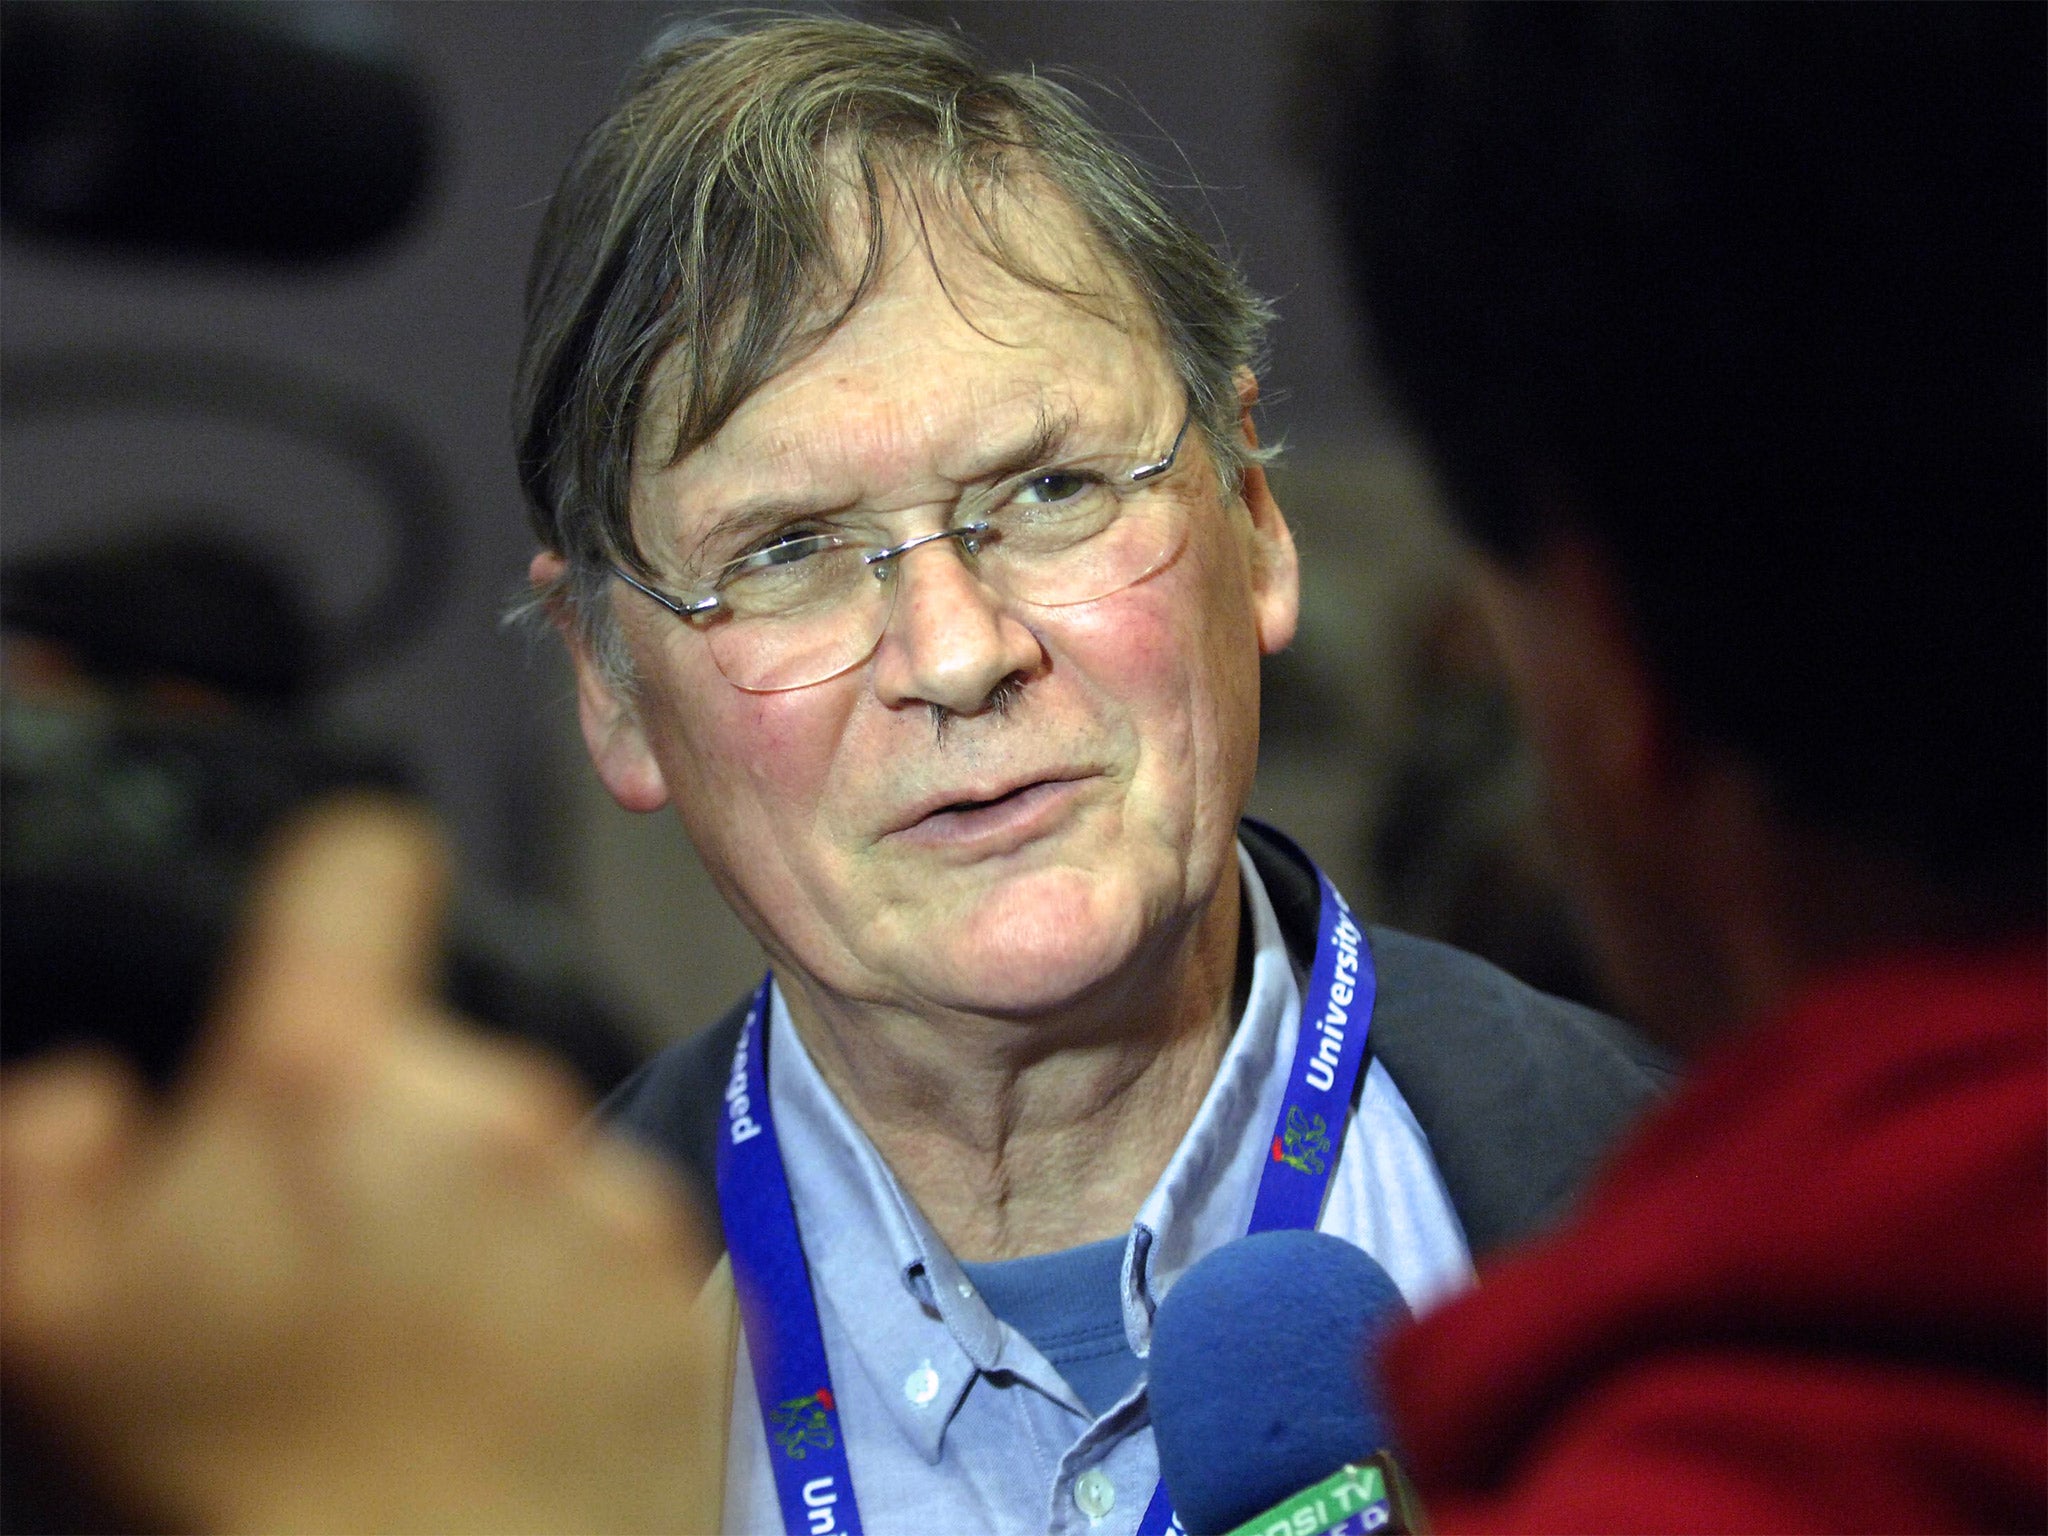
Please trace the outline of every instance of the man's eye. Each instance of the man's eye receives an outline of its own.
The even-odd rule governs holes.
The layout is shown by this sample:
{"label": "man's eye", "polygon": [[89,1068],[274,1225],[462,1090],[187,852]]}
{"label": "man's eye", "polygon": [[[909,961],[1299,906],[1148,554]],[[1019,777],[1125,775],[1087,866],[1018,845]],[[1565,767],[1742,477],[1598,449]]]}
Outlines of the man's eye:
{"label": "man's eye", "polygon": [[756,573],[784,569],[840,548],[842,541],[832,535],[814,531],[792,530],[776,534],[757,548],[737,558],[724,567],[721,580],[726,582]]}
{"label": "man's eye", "polygon": [[1083,494],[1097,483],[1095,477],[1079,471],[1061,470],[1034,475],[1019,484],[1013,500],[1029,504],[1057,504],[1070,501]]}

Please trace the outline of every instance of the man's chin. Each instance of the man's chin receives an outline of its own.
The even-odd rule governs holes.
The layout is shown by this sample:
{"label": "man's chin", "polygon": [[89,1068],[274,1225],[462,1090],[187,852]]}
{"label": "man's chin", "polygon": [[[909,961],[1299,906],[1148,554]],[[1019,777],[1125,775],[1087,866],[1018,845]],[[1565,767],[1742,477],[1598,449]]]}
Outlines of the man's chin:
{"label": "man's chin", "polygon": [[951,1011],[1002,1019],[1055,1021],[1084,1008],[1117,980],[1121,967],[1069,954],[1056,957],[1030,957],[1025,964],[987,964],[931,977],[926,991],[929,1001]]}
{"label": "man's chin", "polygon": [[1116,880],[1078,871],[1061,871],[1021,883],[1030,889],[993,892],[955,920],[922,925],[915,935],[905,934],[906,951],[897,974],[912,978],[929,1003],[951,1010],[1014,1017],[1057,1014],[1097,997],[1137,962],[1146,930],[1140,903]]}

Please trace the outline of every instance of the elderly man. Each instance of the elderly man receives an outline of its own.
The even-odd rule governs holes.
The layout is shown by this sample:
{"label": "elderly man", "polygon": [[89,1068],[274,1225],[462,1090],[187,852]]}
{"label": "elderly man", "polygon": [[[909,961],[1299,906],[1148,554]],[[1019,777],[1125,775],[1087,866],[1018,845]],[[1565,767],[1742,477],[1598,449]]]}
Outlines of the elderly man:
{"label": "elderly man", "polygon": [[603,783],[630,810],[676,809],[715,881],[772,958],[772,976],[710,1031],[662,1055],[607,1106],[617,1124],[715,1186],[747,1347],[736,1352],[723,1519],[728,1530],[1164,1530],[1141,1371],[1154,1306],[1194,1259],[1250,1228],[1317,1225],[1369,1249],[1417,1305],[1467,1282],[1472,1256],[1538,1224],[1657,1078],[1606,1020],[1535,994],[1462,955],[1362,926],[1284,837],[1240,821],[1256,762],[1260,657],[1289,643],[1297,615],[1296,556],[1251,426],[1263,305],[1052,84],[986,70],[950,39],[835,20],[788,20],[658,47],[566,172],[536,253],[522,374],[523,472],[543,545],[531,576],[574,653],[583,735]]}

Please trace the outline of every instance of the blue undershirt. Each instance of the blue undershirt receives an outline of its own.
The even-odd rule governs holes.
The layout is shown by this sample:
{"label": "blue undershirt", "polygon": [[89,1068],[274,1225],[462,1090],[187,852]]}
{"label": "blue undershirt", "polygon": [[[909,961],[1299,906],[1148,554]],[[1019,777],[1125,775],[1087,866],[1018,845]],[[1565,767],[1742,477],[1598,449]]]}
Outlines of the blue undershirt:
{"label": "blue undershirt", "polygon": [[1069,1249],[1005,1261],[960,1264],[961,1270],[994,1315],[1029,1340],[1064,1379],[1091,1414],[1099,1417],[1132,1389],[1142,1365],[1130,1347],[1123,1315],[1120,1284],[1128,1238],[1122,1236]]}

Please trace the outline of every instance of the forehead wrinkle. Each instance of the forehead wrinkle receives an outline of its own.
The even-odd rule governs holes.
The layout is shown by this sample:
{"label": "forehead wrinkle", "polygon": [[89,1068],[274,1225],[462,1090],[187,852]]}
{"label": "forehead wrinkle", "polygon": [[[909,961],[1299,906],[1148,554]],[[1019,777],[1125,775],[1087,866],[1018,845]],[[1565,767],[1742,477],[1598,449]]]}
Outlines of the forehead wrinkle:
{"label": "forehead wrinkle", "polygon": [[[963,437],[957,421],[932,408],[901,407],[885,413],[897,418],[886,430],[887,442],[864,436],[859,425],[843,433],[826,428],[781,440],[771,437],[749,460],[784,460],[803,467],[807,475],[822,466],[808,463],[807,450],[819,444],[835,479],[843,474],[850,483],[844,497],[822,491],[815,495],[773,488],[734,500],[729,509],[741,514],[758,505],[853,505],[882,496],[896,498],[909,478],[951,491],[994,481],[1014,472],[1041,465],[1069,450],[1083,426],[1081,409],[1065,391],[1039,389],[1014,405],[974,412],[971,434]],[[869,450],[848,455],[840,450],[850,446]]]}

